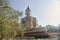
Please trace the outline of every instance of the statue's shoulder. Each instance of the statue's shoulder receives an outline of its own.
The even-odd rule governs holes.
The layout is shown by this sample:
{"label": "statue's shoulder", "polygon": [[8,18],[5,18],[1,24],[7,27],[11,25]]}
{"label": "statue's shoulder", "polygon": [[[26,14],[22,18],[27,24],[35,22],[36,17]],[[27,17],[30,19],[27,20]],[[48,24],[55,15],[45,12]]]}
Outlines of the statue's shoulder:
{"label": "statue's shoulder", "polygon": [[26,19],[26,17],[25,17],[21,19],[22,21]]}

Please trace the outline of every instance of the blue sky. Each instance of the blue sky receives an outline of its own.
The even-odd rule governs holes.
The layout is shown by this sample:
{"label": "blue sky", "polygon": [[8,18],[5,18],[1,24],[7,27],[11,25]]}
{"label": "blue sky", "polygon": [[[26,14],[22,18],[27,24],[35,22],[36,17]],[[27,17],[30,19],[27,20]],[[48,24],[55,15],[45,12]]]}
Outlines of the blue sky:
{"label": "blue sky", "polygon": [[23,11],[24,17],[25,15],[25,11],[27,7],[28,6],[29,6],[32,14],[32,16],[36,17],[37,19],[38,24],[45,26],[46,25],[51,24],[56,25],[60,24],[60,10],[59,12],[60,8],[60,1],[58,0],[10,0],[10,6],[16,10]]}

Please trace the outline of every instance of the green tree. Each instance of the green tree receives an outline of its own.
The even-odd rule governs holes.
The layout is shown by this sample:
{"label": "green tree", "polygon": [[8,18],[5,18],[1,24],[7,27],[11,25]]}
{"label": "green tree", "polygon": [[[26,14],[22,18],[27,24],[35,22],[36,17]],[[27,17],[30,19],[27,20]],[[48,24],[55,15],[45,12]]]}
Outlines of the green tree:
{"label": "green tree", "polygon": [[15,37],[16,33],[16,30],[17,26],[15,26],[19,24],[15,23],[15,21],[10,20],[6,20],[5,23],[5,28],[3,32],[4,36],[5,39],[6,37],[6,39]]}
{"label": "green tree", "polygon": [[57,32],[57,27],[52,25],[47,25],[46,27],[48,32]]}
{"label": "green tree", "polygon": [[[13,38],[16,34],[19,26],[19,17],[18,19],[19,15],[21,17],[22,16],[22,12],[20,12],[16,10],[15,10],[8,5],[8,1],[6,0],[0,0],[0,6],[1,4],[0,9],[0,36],[1,34],[0,39],[2,40],[2,37],[6,38],[6,40],[8,40],[8,38],[12,38],[11,37]],[[5,1],[6,1],[6,2],[5,3]]]}
{"label": "green tree", "polygon": [[26,27],[23,23],[20,23],[20,26],[18,27],[20,27],[18,31],[16,32],[19,33],[21,37],[24,37],[25,33],[27,28]]}
{"label": "green tree", "polygon": [[2,40],[3,36],[4,24],[3,20],[3,16],[1,14],[0,16],[0,40]]}

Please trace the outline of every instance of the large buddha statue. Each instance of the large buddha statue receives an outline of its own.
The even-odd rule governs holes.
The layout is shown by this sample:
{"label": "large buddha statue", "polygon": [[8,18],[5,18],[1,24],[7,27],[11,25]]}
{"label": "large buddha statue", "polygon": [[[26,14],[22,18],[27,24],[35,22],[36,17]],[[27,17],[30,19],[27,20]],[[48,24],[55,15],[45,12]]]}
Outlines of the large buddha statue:
{"label": "large buddha statue", "polygon": [[25,12],[25,15],[27,15],[23,18],[21,20],[22,23],[26,25],[25,26],[29,29],[30,27],[30,29],[36,27],[37,22],[35,17],[33,17],[31,16],[31,12],[29,8],[29,6],[28,6]]}

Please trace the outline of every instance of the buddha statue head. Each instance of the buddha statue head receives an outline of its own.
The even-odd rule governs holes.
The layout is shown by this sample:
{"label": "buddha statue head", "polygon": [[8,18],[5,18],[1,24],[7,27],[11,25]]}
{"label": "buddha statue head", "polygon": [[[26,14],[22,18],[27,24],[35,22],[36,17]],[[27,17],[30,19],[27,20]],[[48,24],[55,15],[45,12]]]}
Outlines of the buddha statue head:
{"label": "buddha statue head", "polygon": [[31,16],[31,12],[29,8],[29,6],[28,6],[25,12],[26,17],[27,16]]}

